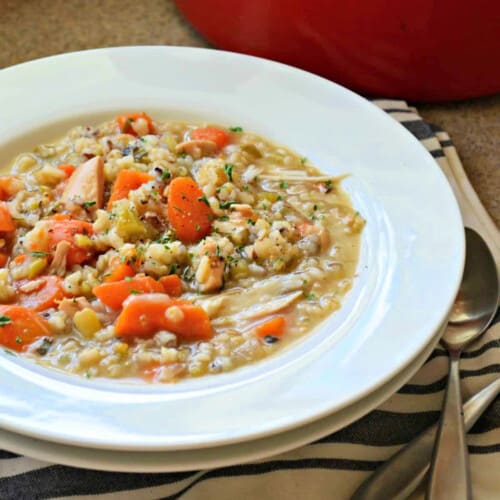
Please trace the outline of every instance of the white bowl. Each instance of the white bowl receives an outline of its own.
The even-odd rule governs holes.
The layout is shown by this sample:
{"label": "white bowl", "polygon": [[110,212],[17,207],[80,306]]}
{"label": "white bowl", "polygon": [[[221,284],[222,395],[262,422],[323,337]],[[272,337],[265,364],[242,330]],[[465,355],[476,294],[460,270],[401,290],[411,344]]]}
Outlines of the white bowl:
{"label": "white bowl", "polygon": [[310,334],[275,356],[230,373],[186,380],[174,385],[138,386],[103,380],[86,380],[42,368],[21,358],[0,354],[0,426],[11,431],[59,443],[109,449],[140,450],[198,449],[254,439],[303,425],[332,413],[367,396],[400,372],[430,341],[448,313],[460,281],[464,257],[464,234],[458,207],[446,179],[430,155],[407,131],[375,106],[350,91],[321,78],[287,66],[252,57],[210,50],[173,47],[124,47],[67,54],[27,63],[0,71],[0,105],[4,118],[0,123],[0,164],[42,142],[54,140],[74,124],[95,123],[125,111],[144,110],[157,119],[196,119],[241,126],[286,145],[311,159],[323,172],[352,174],[343,183],[355,206],[366,219],[357,278],[340,311],[332,315]]}

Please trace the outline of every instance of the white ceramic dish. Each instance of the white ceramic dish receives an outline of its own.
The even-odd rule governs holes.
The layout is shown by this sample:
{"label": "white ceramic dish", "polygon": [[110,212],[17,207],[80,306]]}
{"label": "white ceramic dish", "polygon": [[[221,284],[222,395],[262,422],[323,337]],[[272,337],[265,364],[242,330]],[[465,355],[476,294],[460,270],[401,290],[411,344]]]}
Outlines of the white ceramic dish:
{"label": "white ceramic dish", "polygon": [[35,145],[55,138],[72,125],[87,122],[95,123],[123,111],[144,110],[156,118],[208,120],[229,125],[239,125],[294,148],[327,172],[352,174],[343,184],[355,206],[368,221],[363,237],[358,277],[341,310],[300,342],[272,358],[230,373],[161,386],[135,386],[100,380],[85,380],[44,369],[0,353],[0,428],[50,441],[95,448],[137,450],[177,450],[219,446],[263,437],[301,426],[352,405],[388,382],[428,344],[450,308],[460,281],[464,255],[464,235],[459,211],[448,183],[432,158],[410,134],[378,108],[348,90],[306,72],[261,59],[218,51],[172,47],[136,47],[107,49],[62,55],[28,63],[0,71],[0,108],[9,119],[0,121],[0,164]]}
{"label": "white ceramic dish", "polygon": [[4,449],[44,461],[77,467],[108,471],[156,473],[163,472],[175,472],[229,466],[268,458],[294,449],[322,438],[346,426],[365,415],[386,400],[412,377],[424,363],[444,331],[442,326],[429,344],[416,357],[409,365],[389,381],[363,399],[336,412],[331,415],[297,428],[270,436],[245,442],[210,448],[187,450],[148,452],[132,451],[126,452],[105,450],[72,446],[44,441],[0,429],[0,442]]}

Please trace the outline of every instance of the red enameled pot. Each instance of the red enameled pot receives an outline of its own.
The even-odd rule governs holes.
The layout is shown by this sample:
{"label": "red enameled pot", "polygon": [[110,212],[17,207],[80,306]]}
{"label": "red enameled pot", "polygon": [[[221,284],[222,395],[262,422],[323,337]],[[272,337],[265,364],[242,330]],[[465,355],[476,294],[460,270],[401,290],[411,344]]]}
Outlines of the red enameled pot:
{"label": "red enameled pot", "polygon": [[421,101],[455,100],[497,93],[500,89],[500,0],[421,0],[417,2],[402,0],[247,0],[232,2],[224,0],[176,0],[179,9],[198,31],[217,47],[280,61],[312,71],[367,95],[395,97]]}

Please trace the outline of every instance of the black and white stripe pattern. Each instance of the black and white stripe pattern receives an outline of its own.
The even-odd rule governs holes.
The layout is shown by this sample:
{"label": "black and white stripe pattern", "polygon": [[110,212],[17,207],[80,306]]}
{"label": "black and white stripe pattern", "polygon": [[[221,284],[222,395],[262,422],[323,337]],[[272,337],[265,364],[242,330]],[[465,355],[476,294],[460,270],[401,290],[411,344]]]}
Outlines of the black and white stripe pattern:
{"label": "black and white stripe pattern", "polygon": [[[346,428],[305,447],[255,463],[204,471],[152,474],[111,473],[54,465],[0,450],[0,500],[29,500],[47,498],[61,498],[103,500],[142,500],[158,498],[192,500],[202,499],[237,500],[283,500],[292,498],[317,499],[347,499],[363,479],[412,438],[438,419],[447,373],[447,355],[440,347],[436,349],[413,379],[376,410]],[[468,437],[475,499],[491,499],[500,497],[500,398],[496,399],[472,430]],[[500,318],[499,314],[493,327],[463,354],[461,366],[462,386],[465,399],[475,393],[500,375]],[[402,101],[377,100],[376,104],[387,111],[421,141],[442,168],[447,168],[446,148],[454,148],[446,132],[424,122],[415,110]],[[423,498],[420,493],[413,498]]]}

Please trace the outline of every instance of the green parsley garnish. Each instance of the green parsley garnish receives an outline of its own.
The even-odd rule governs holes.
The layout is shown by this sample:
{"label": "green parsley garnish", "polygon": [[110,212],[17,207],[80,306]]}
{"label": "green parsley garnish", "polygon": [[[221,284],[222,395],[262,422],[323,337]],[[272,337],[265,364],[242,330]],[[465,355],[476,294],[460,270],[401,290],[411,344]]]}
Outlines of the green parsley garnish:
{"label": "green parsley garnish", "polygon": [[220,221],[225,221],[229,220],[229,216],[228,215],[224,215],[220,217],[219,218]]}
{"label": "green parsley garnish", "polygon": [[2,327],[12,323],[12,321],[10,317],[5,315],[0,315],[0,327]]}
{"label": "green parsley garnish", "polygon": [[324,183],[326,189],[326,193],[329,193],[331,191],[333,184],[331,180],[329,180]]}
{"label": "green parsley garnish", "polygon": [[301,161],[302,164],[305,164],[307,162],[307,158],[306,157],[302,157],[300,161]]}
{"label": "green parsley garnish", "polygon": [[195,274],[190,268],[189,266],[186,266],[183,271],[181,275],[182,278],[187,281],[191,281],[194,278]]}
{"label": "green parsley garnish", "polygon": [[198,224],[196,224],[195,228],[198,233],[201,229],[200,225]]}
{"label": "green parsley garnish", "polygon": [[47,252],[33,251],[35,252],[31,252],[31,256],[35,257],[36,258],[41,258],[49,256],[50,254]]}
{"label": "green parsley garnish", "polygon": [[312,301],[316,299],[316,295],[313,293],[309,293],[311,294],[304,294],[305,298],[309,301]]}
{"label": "green parsley garnish", "polygon": [[226,209],[230,208],[230,206],[236,203],[235,201],[231,201],[221,202],[219,200],[219,207],[222,209]]}
{"label": "green parsley garnish", "polygon": [[123,279],[125,279],[125,281],[131,281],[132,279],[132,277],[131,276],[127,276]]}
{"label": "green parsley garnish", "polygon": [[232,132],[243,132],[243,128],[239,126],[235,126],[233,127],[229,127],[229,130]]}
{"label": "green parsley garnish", "polygon": [[252,220],[253,219],[249,219],[248,218],[247,223],[253,226],[255,225],[256,221]]}
{"label": "green parsley garnish", "polygon": [[227,177],[230,182],[233,182],[232,173],[234,167],[233,164],[225,164],[224,169]]}
{"label": "green parsley garnish", "polygon": [[198,201],[200,201],[204,203],[208,206],[210,206],[209,202],[206,196],[207,195],[204,195],[200,197],[199,196]]}
{"label": "green parsley garnish", "polygon": [[287,183],[285,181],[281,181],[280,184],[280,188],[282,189],[286,189],[287,187]]}
{"label": "green parsley garnish", "polygon": [[15,341],[17,344],[21,344],[22,342],[22,338],[18,336],[16,336]]}
{"label": "green parsley garnish", "polygon": [[165,169],[162,171],[161,178],[163,181],[169,179],[171,176],[170,171],[167,169]]}
{"label": "green parsley garnish", "polygon": [[130,294],[137,295],[142,293],[141,291],[134,289],[130,289],[129,292]]}
{"label": "green parsley garnish", "polygon": [[172,240],[172,239],[171,235],[167,234],[165,234],[159,238],[154,242],[162,244],[167,244],[171,242]]}
{"label": "green parsley garnish", "polygon": [[16,356],[16,354],[12,351],[8,349],[3,349],[5,353],[11,356]]}
{"label": "green parsley garnish", "polygon": [[95,205],[96,203],[96,201],[86,201],[88,202],[84,202],[82,205],[83,208],[86,209]]}

